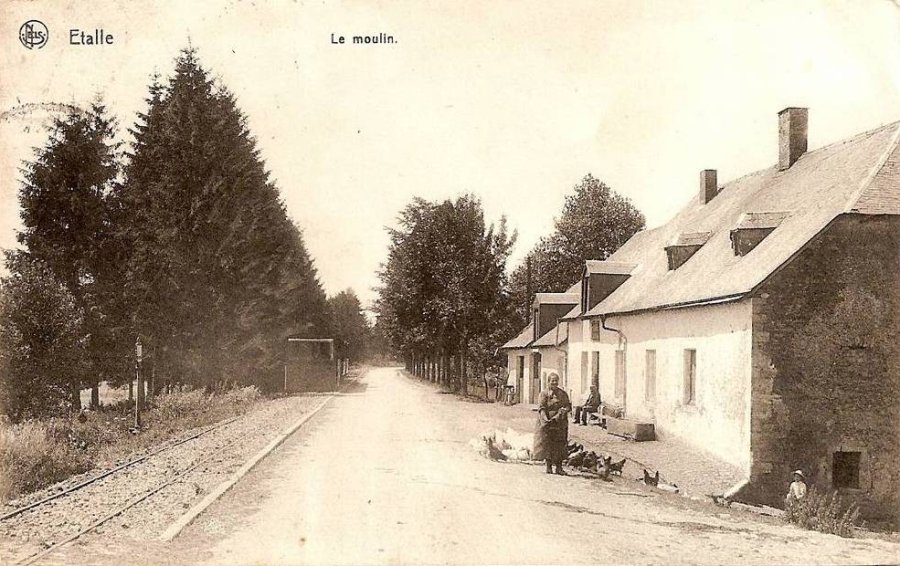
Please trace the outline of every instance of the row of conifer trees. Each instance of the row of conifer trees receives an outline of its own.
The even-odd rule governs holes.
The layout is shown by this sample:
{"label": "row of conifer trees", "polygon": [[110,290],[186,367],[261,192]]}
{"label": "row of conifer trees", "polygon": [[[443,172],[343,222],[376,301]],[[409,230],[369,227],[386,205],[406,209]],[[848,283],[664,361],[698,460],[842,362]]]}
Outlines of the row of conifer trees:
{"label": "row of conifer trees", "polygon": [[282,345],[289,334],[324,336],[334,331],[328,302],[299,229],[288,216],[234,96],[202,67],[193,49],[180,52],[172,76],[152,78],[146,107],[124,137],[99,97],[88,109],[77,109],[54,119],[49,140],[24,167],[19,195],[23,228],[18,235],[20,249],[6,252],[7,273],[0,296],[0,374],[5,412],[15,420],[80,407],[79,390],[105,380],[119,384],[133,377],[135,340],[141,337],[148,374],[158,386],[175,382],[215,388],[225,384],[254,384],[270,389],[280,382]]}

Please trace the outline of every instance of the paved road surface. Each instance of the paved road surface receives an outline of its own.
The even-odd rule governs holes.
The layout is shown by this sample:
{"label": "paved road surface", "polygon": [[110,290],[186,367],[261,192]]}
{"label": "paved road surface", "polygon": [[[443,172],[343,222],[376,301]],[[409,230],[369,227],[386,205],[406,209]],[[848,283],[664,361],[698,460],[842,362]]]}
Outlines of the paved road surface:
{"label": "paved road surface", "polygon": [[[846,539],[799,530],[772,520],[724,510],[647,489],[626,477],[609,484],[583,478],[546,476],[543,467],[489,462],[473,451],[467,442],[480,431],[490,429],[493,406],[461,402],[401,375],[396,369],[370,371],[357,391],[335,398],[310,423],[214,505],[171,544],[154,543],[126,551],[131,563],[264,564],[354,564],[485,563],[502,564],[591,563],[596,564],[883,563],[900,561],[900,545],[880,540]],[[69,562],[123,559],[123,549],[99,549],[95,542],[73,547],[56,559]]]}

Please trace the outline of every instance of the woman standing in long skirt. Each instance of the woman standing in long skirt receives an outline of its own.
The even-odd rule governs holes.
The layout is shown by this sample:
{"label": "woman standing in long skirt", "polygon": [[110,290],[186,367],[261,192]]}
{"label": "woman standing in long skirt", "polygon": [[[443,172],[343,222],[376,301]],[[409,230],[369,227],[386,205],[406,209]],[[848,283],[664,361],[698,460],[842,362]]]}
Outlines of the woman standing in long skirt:
{"label": "woman standing in long skirt", "polygon": [[555,474],[566,475],[562,468],[562,462],[566,455],[568,428],[568,414],[571,410],[571,402],[566,392],[559,388],[559,375],[552,371],[548,376],[549,389],[540,392],[538,416],[536,425],[533,457],[538,460],[546,459],[546,473],[552,473],[555,465]]}

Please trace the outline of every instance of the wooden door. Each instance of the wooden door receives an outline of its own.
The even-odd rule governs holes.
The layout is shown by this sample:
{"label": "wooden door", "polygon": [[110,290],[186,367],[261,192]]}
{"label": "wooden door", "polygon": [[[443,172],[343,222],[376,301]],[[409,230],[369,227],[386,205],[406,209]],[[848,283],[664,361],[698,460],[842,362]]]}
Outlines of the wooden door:
{"label": "wooden door", "polygon": [[541,357],[540,353],[534,353],[532,356],[532,365],[531,386],[529,394],[529,402],[533,404],[537,403],[538,395],[540,391],[541,361]]}

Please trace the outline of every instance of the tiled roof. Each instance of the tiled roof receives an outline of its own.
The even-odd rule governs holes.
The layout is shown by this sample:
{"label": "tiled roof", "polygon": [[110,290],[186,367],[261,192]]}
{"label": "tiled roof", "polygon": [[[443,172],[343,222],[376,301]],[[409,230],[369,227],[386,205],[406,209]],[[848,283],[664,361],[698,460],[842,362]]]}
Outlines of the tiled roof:
{"label": "tiled roof", "polygon": [[528,348],[533,338],[533,324],[529,324],[521,331],[522,332],[499,348],[502,349],[513,349]]}
{"label": "tiled roof", "polygon": [[[637,233],[610,257],[610,261],[638,264],[629,279],[587,314],[594,315],[621,313],[708,302],[719,302],[744,296],[781,266],[839,215],[849,212],[865,214],[900,214],[900,152],[897,148],[900,130],[900,121],[804,154],[787,170],[779,171],[777,165],[728,182],[708,204],[701,204],[696,197],[666,225]],[[730,231],[739,226],[748,213],[771,219],[774,215],[787,213],[779,225],[748,254],[736,257],[731,246]],[[669,270],[665,248],[684,235],[708,232],[710,237],[695,254],[676,270]]]}
{"label": "tiled roof", "polygon": [[712,233],[708,232],[685,232],[677,235],[670,244],[673,246],[703,246],[709,239]]}
{"label": "tiled roof", "polygon": [[[603,260],[586,260],[585,267],[586,271],[591,274],[600,274],[629,275],[637,266],[632,263]],[[580,293],[580,284],[578,290]]]}
{"label": "tiled roof", "polygon": [[565,321],[574,320],[578,318],[581,314],[581,304],[579,304],[574,307],[562,317],[561,316],[560,321]]}
{"label": "tiled roof", "polygon": [[746,213],[741,215],[734,229],[774,229],[790,214],[787,212],[761,212],[759,213]]}
{"label": "tiled roof", "polygon": [[544,347],[560,345],[566,342],[567,338],[568,325],[564,324],[559,325],[559,331],[557,335],[557,327],[555,326],[550,330],[531,344],[532,347]]}
{"label": "tiled roof", "polygon": [[580,302],[580,293],[535,293],[535,304],[574,304]]}

